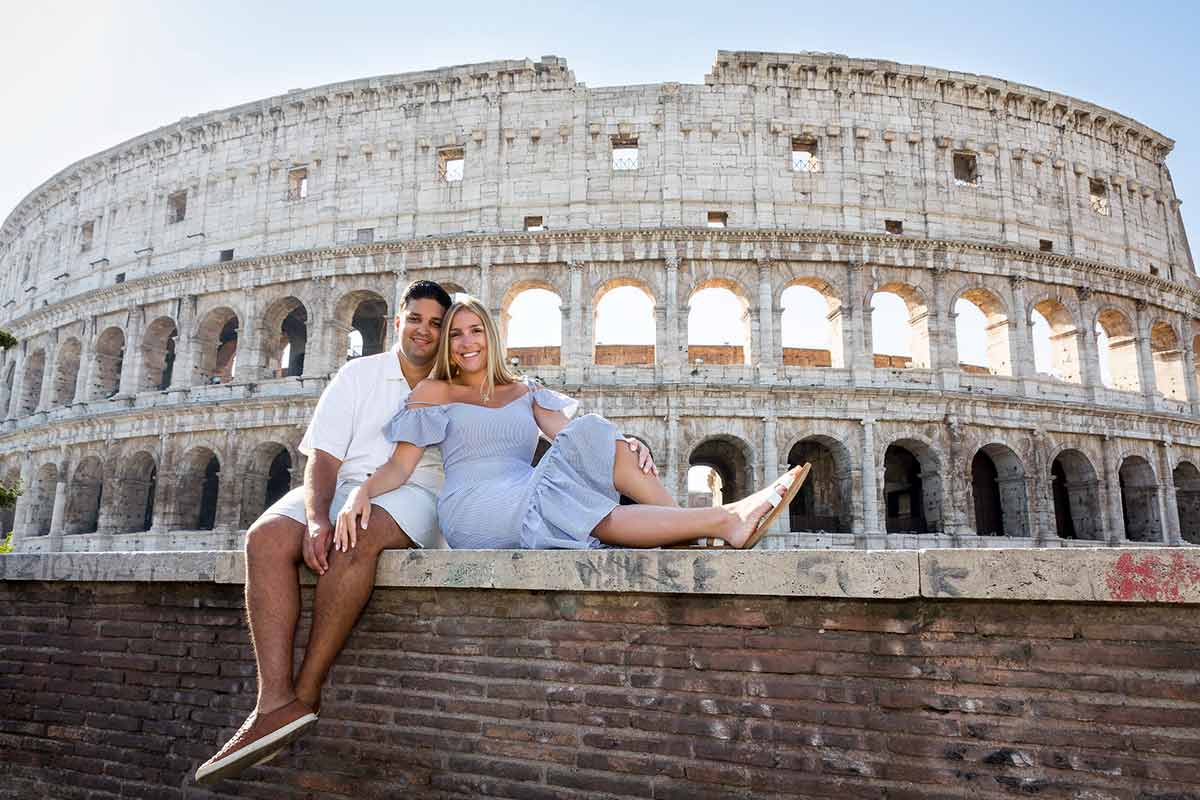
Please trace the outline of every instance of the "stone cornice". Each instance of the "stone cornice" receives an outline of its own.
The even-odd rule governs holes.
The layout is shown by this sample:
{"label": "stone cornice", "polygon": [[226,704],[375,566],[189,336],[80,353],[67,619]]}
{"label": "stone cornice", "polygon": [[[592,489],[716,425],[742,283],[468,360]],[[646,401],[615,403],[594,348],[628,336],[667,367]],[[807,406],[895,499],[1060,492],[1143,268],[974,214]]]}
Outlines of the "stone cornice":
{"label": "stone cornice", "polygon": [[[526,245],[557,247],[563,259],[588,259],[573,250],[610,242],[643,242],[643,249],[658,250],[645,258],[663,258],[678,254],[687,261],[686,248],[689,243],[745,245],[745,253],[730,254],[727,259],[754,262],[764,257],[776,262],[792,260],[785,247],[800,244],[820,244],[873,249],[866,260],[859,252],[853,257],[864,265],[926,267],[926,263],[879,260],[888,253],[954,253],[996,255],[1033,265],[1042,265],[1082,273],[1077,285],[1091,285],[1096,273],[1177,296],[1181,302],[1179,310],[1200,307],[1200,291],[1159,277],[1096,261],[995,243],[836,231],[798,231],[759,229],[715,229],[680,227],[668,228],[605,230],[561,230],[532,233],[522,232],[469,234],[381,242],[365,245],[340,245],[195,266],[135,279],[83,293],[3,323],[20,339],[43,331],[37,324],[66,317],[69,321],[128,307],[128,297],[139,290],[179,286],[169,297],[187,295],[182,286],[210,276],[234,275],[284,265],[308,265],[311,269],[289,276],[289,280],[347,274],[335,272],[332,265],[339,259],[404,254],[409,274],[422,270],[478,266],[470,257],[473,250]],[[442,255],[448,250],[461,254],[457,262],[436,258],[436,267],[422,262],[422,256]],[[388,270],[374,267],[353,274],[382,273]],[[113,302],[113,309],[95,310],[107,301]],[[1030,280],[1042,280],[1038,275],[1025,275]],[[491,267],[504,265],[493,259]]]}

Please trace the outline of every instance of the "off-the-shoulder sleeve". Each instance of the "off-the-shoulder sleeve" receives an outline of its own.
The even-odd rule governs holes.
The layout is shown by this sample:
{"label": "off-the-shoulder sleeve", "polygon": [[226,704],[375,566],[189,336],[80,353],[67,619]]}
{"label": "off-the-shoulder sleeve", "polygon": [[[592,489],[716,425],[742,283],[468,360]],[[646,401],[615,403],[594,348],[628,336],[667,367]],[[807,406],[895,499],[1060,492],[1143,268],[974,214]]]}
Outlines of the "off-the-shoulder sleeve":
{"label": "off-the-shoulder sleeve", "polygon": [[444,440],[449,419],[443,405],[415,405],[403,407],[387,424],[384,429],[384,435],[389,441],[410,443],[420,447],[425,447],[438,444]]}
{"label": "off-the-shoulder sleeve", "polygon": [[530,380],[528,384],[533,401],[542,408],[553,411],[563,411],[568,418],[572,418],[579,408],[579,402],[574,399],[546,387],[538,381]]}

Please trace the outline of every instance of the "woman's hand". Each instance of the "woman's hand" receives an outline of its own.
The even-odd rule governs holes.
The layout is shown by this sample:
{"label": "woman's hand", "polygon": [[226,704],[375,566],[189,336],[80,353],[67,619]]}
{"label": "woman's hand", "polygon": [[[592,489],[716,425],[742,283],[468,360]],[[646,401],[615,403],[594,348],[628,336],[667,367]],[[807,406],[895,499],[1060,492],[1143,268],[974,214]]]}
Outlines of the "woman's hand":
{"label": "woman's hand", "polygon": [[653,461],[649,448],[637,438],[632,436],[628,436],[624,439],[632,452],[638,455],[639,467],[644,474],[658,476],[658,471],[656,466]]}
{"label": "woman's hand", "polygon": [[371,512],[370,496],[363,486],[359,486],[352,491],[345,505],[338,515],[334,537],[334,548],[344,553],[356,546],[358,526],[360,516],[362,529],[367,529]]}

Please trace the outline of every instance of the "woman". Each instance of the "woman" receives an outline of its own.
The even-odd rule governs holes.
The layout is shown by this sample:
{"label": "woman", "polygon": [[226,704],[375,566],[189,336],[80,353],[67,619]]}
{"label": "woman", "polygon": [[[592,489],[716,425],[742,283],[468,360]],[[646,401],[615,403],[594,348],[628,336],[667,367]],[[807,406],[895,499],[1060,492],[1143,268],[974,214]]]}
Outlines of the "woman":
{"label": "woman", "polygon": [[[337,521],[334,546],[343,551],[355,546],[359,523],[366,529],[371,515],[370,499],[404,484],[427,446],[441,445],[447,479],[438,500],[438,517],[448,544],[455,549],[642,547],[670,546],[702,538],[707,545],[752,548],[802,485],[809,466],[793,468],[768,488],[739,501],[712,508],[680,509],[654,474],[646,474],[611,422],[592,413],[570,421],[578,403],[533,381],[519,379],[507,369],[496,326],[485,308],[474,298],[463,298],[451,306],[443,321],[443,334],[432,373],[413,390],[406,405],[389,423],[384,433],[397,444],[391,459],[353,492]],[[536,467],[530,465],[540,430],[553,444]],[[622,493],[641,505],[617,505]]]}

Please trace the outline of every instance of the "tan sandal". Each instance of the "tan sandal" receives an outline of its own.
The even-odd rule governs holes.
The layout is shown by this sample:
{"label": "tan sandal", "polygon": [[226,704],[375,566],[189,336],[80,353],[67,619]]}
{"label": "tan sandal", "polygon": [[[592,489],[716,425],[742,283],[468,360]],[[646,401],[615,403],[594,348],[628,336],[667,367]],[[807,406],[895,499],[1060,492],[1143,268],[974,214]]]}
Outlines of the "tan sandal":
{"label": "tan sandal", "polygon": [[[787,491],[782,495],[775,491],[771,493],[768,500],[773,507],[759,522],[741,549],[750,549],[757,545],[772,524],[795,497],[807,478],[811,468],[810,462],[803,465],[792,468],[772,484],[772,488],[786,487]],[[673,545],[663,549],[735,549],[724,540],[716,537],[705,537],[683,544]]]}

